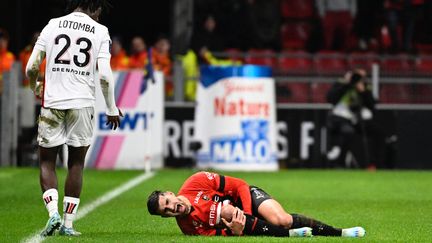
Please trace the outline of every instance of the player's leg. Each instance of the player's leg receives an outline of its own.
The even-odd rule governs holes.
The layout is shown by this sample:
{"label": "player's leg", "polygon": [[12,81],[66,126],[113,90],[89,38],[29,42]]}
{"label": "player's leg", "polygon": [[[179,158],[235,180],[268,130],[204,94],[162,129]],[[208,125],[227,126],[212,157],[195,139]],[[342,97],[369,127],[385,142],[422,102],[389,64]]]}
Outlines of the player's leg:
{"label": "player's leg", "polygon": [[282,226],[288,229],[296,229],[300,228],[309,227],[312,229],[312,235],[331,236],[359,237],[361,237],[365,235],[364,229],[360,227],[356,227],[345,229],[336,228],[332,226],[326,224],[317,220],[303,215],[295,214],[288,214],[276,200],[272,199],[268,199],[262,203],[258,209],[259,214],[267,221],[273,224]]}
{"label": "player's leg", "polygon": [[259,188],[255,187],[251,187],[252,202],[254,209],[256,206],[258,215],[262,217],[265,220],[275,225],[281,226],[288,229],[303,229],[304,227],[308,227],[312,229],[312,235],[333,236],[350,236],[355,237],[364,235],[364,231],[361,227],[357,228],[343,229],[336,228],[326,224],[314,219],[302,215],[296,214],[291,214],[287,213],[279,203],[275,200],[270,197],[266,192]]}
{"label": "player's leg", "polygon": [[[258,218],[252,215],[245,214],[246,220],[245,226],[243,232],[243,234],[247,235],[262,236],[290,237],[308,237],[312,235],[312,229],[310,228],[292,229],[288,229],[279,225],[275,225],[271,223],[264,220]],[[232,220],[233,214],[235,211],[235,207],[229,204],[223,206],[221,212],[221,217],[229,222]]]}
{"label": "player's leg", "polygon": [[73,229],[73,223],[79,206],[82,187],[83,173],[85,158],[91,139],[93,131],[93,108],[83,108],[81,109],[68,110],[66,117],[67,139],[66,143],[68,146],[69,153],[68,157],[68,172],[65,184],[65,196],[63,202],[63,214],[64,221],[60,231],[61,235],[78,236],[81,234]]}
{"label": "player's leg", "polygon": [[57,189],[57,188],[56,163],[57,154],[59,147],[60,146],[58,146],[51,148],[46,148],[39,146],[39,156],[40,178],[40,184],[42,191],[43,192],[44,192],[51,189]]}
{"label": "player's leg", "polygon": [[89,146],[83,147],[78,147],[68,146],[68,171],[65,184],[65,195],[72,197],[79,198],[82,188],[83,173],[85,157],[88,150]]}
{"label": "player's leg", "polygon": [[55,168],[58,146],[51,148],[44,148],[39,146],[40,170],[40,183],[43,194],[42,196],[44,203],[49,215],[49,218],[46,224],[45,229],[41,232],[41,236],[45,237],[53,235],[56,229],[60,227],[61,222],[61,218],[58,212],[58,201],[57,178]]}
{"label": "player's leg", "polygon": [[50,217],[44,229],[41,234],[43,237],[52,235],[56,229],[60,226],[61,220],[58,210],[58,202],[57,179],[55,167],[56,165],[56,159],[59,146],[65,142],[65,132],[63,120],[64,116],[63,111],[59,110],[41,108],[41,112],[38,123],[38,137],[39,149],[40,183],[43,194],[42,197]]}
{"label": "player's leg", "polygon": [[311,227],[313,230],[312,235],[331,236],[354,237],[361,237],[365,236],[366,232],[363,227],[340,228],[336,228],[332,226],[328,225],[317,220],[303,215],[297,214],[291,214],[293,218],[293,223],[292,227]]}
{"label": "player's leg", "polygon": [[291,215],[285,212],[285,211],[282,207],[276,200],[272,199],[267,199],[260,204],[258,208],[258,213],[262,218],[271,223],[277,225],[282,226],[288,229],[290,229],[292,225],[293,221],[293,219]]}
{"label": "player's leg", "polygon": [[78,147],[68,146],[68,171],[65,184],[65,196],[63,202],[63,225],[59,232],[63,235],[79,236],[81,234],[73,229],[73,222],[75,218],[78,208],[80,201],[80,196],[82,188],[83,174],[84,162],[87,150],[88,150],[89,146],[83,147]]}

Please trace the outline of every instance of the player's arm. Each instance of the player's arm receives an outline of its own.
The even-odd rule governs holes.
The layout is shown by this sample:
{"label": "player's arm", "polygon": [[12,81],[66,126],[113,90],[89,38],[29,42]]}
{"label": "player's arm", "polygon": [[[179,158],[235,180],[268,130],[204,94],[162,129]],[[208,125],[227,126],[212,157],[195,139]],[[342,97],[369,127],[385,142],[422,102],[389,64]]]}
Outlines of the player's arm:
{"label": "player's arm", "polygon": [[111,127],[115,130],[120,124],[120,117],[122,115],[121,111],[117,107],[115,102],[114,91],[114,84],[112,71],[110,65],[110,58],[98,58],[98,64],[101,88],[103,94],[107,109],[106,110],[107,120],[107,125]]}
{"label": "player's arm", "polygon": [[110,64],[110,60],[111,56],[110,52],[111,46],[111,41],[107,28],[103,33],[100,49],[98,54],[97,61],[99,71],[100,81],[102,91],[105,101],[107,109],[106,111],[107,121],[106,125],[110,126],[114,131],[120,124],[120,116],[122,116],[121,111],[117,107],[115,103],[114,90],[114,83],[112,71]]}
{"label": "player's arm", "polygon": [[107,109],[106,110],[106,115],[111,116],[119,116],[119,111],[117,107],[115,102],[114,91],[114,86],[113,75],[112,70],[110,64],[110,59],[108,58],[98,58],[98,62],[99,76],[102,92],[104,97]]}
{"label": "player's arm", "polygon": [[252,215],[252,204],[249,185],[244,180],[237,178],[228,176],[218,175],[219,181],[217,190],[221,192],[227,193],[228,192],[232,192],[234,196],[238,196],[240,198],[243,208],[244,213]]}
{"label": "player's arm", "polygon": [[45,52],[41,50],[34,48],[27,64],[26,69],[26,75],[29,80],[31,90],[38,96],[40,96],[42,92],[41,87],[43,86],[39,83],[37,83],[37,81],[39,74],[40,64],[42,63],[45,56]]}
{"label": "player's arm", "polygon": [[191,177],[193,187],[200,189],[207,187],[225,194],[231,193],[236,197],[240,198],[243,207],[244,213],[252,215],[252,211],[251,198],[249,186],[244,180],[238,178],[227,176],[220,175],[215,173],[205,172],[199,172]]}

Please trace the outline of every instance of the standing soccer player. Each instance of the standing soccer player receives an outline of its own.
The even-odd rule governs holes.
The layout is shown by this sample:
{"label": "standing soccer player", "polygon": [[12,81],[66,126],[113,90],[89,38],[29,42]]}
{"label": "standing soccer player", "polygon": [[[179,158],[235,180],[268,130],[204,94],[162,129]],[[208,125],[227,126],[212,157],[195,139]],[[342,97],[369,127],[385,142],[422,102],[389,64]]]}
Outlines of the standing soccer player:
{"label": "standing soccer player", "polygon": [[[40,236],[51,236],[58,227],[61,235],[77,236],[81,234],[73,229],[73,222],[79,205],[82,186],[82,177],[85,158],[92,137],[94,123],[95,83],[99,78],[106,105],[107,124],[114,130],[119,126],[121,113],[115,104],[113,82],[113,77],[110,65],[110,48],[111,42],[108,29],[97,22],[102,11],[110,4],[105,0],[70,0],[68,8],[71,13],[63,17],[51,19],[41,33],[36,43],[26,68],[26,73],[30,81],[30,87],[42,100],[42,106],[38,124],[38,135],[40,170],[40,181],[44,202],[50,218]],[[69,152],[68,167],[68,172],[65,184],[65,195],[63,201],[63,223],[58,212],[58,202],[57,179],[55,168],[56,157],[59,149],[63,144],[67,144]],[[36,82],[39,71],[39,66],[45,56],[47,61],[46,70],[46,78],[43,84]],[[99,77],[95,74],[98,67]]]}

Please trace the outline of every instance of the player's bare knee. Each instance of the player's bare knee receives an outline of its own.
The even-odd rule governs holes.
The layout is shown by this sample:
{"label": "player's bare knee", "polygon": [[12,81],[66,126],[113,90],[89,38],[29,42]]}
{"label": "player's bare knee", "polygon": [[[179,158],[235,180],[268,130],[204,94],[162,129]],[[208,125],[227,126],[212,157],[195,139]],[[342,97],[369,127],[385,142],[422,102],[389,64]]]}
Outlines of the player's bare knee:
{"label": "player's bare knee", "polygon": [[221,218],[223,218],[227,220],[227,221],[231,221],[233,212],[234,212],[234,206],[227,204],[229,205],[224,205],[221,210]]}
{"label": "player's bare knee", "polygon": [[293,219],[291,215],[286,213],[281,216],[280,217],[280,225],[286,228],[291,228],[293,221]]}
{"label": "player's bare knee", "polygon": [[286,228],[290,228],[292,224],[292,216],[288,214],[276,214],[274,215],[268,219],[269,222],[275,225],[282,226]]}

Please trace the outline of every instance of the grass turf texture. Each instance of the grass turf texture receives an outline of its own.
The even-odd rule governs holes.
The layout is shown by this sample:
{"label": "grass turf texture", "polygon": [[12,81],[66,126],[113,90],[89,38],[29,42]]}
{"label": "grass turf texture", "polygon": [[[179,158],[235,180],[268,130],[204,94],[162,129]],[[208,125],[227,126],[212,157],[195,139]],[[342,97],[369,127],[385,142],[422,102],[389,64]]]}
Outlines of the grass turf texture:
{"label": "grass turf texture", "polygon": [[[411,171],[387,171],[372,173],[361,171],[317,171],[295,170],[272,173],[223,173],[242,178],[251,184],[259,186],[277,199],[288,212],[296,212],[311,216],[335,226],[347,227],[360,225],[366,228],[367,236],[362,239],[347,239],[331,237],[295,238],[249,237],[211,237],[183,236],[177,226],[174,219],[166,219],[148,215],[146,207],[146,200],[149,193],[156,188],[164,190],[168,189],[176,192],[186,178],[195,172],[189,170],[164,170],[159,172],[152,178],[102,206],[75,223],[76,230],[83,232],[82,236],[76,239],[58,236],[48,238],[45,242],[61,242],[68,240],[83,242],[262,242],[336,242],[342,241],[369,242],[432,242],[432,173]],[[0,242],[17,242],[31,235],[43,227],[47,219],[47,213],[42,203],[38,180],[38,169],[23,169],[1,168],[0,175]],[[84,184],[80,208],[111,189],[140,174],[138,171],[96,171],[86,170],[84,180]],[[58,170],[59,188],[63,188],[65,170]],[[60,201],[62,201],[62,189],[60,189]],[[63,205],[59,204],[60,211]]]}

